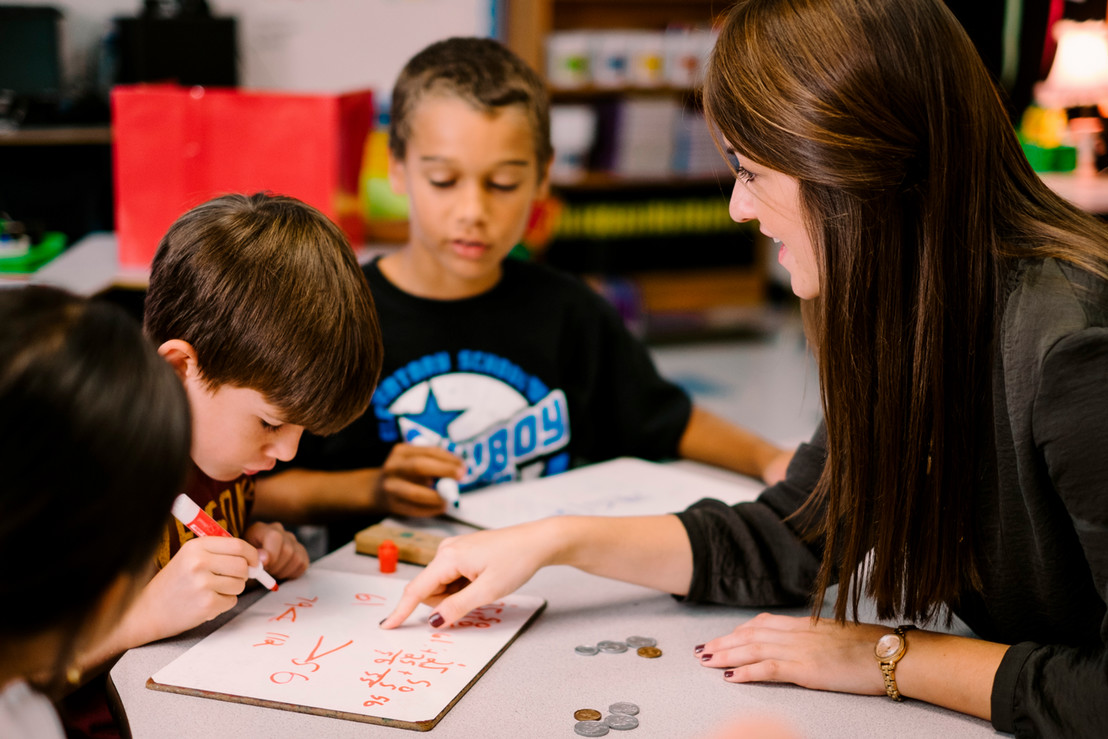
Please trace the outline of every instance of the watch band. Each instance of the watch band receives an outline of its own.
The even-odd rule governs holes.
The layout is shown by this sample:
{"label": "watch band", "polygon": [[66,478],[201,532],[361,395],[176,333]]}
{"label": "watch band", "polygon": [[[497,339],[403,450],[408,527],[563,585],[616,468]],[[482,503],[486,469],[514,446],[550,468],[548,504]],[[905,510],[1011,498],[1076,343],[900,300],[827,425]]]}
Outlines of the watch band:
{"label": "watch band", "polygon": [[906,632],[915,628],[915,625],[905,624],[895,628],[892,634],[888,634],[879,639],[875,648],[875,655],[883,675],[886,693],[891,699],[898,702],[903,700],[896,683],[895,676],[895,667],[907,652]]}

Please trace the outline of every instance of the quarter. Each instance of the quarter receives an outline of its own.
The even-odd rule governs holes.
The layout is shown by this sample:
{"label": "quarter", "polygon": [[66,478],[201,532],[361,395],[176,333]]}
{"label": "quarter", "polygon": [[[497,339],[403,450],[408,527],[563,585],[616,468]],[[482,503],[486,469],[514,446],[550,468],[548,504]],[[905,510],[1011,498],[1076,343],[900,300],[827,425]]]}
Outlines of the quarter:
{"label": "quarter", "polygon": [[622,714],[613,714],[605,717],[604,722],[608,726],[613,729],[623,731],[638,728],[639,722],[635,716]]}
{"label": "quarter", "polygon": [[625,642],[608,640],[598,642],[597,646],[599,651],[607,653],[622,653],[627,651],[628,646]]}
{"label": "quarter", "polygon": [[581,736],[588,737],[601,737],[609,734],[609,726],[604,723],[597,721],[578,721],[574,726],[575,733]]}
{"label": "quarter", "polygon": [[637,715],[640,709],[636,704],[629,702],[622,701],[614,703],[609,706],[610,713],[615,714],[619,714],[631,716]]}

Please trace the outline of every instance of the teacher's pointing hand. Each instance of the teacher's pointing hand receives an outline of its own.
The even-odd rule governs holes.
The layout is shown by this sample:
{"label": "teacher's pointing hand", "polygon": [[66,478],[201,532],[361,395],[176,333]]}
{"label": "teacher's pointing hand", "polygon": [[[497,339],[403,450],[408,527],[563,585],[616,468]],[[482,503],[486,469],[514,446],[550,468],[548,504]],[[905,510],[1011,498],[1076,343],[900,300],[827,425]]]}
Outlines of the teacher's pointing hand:
{"label": "teacher's pointing hand", "polygon": [[440,544],[435,558],[406,588],[394,611],[380,623],[382,628],[391,629],[402,624],[420,603],[425,603],[435,609],[428,621],[434,629],[449,626],[471,611],[513,592],[529,580],[537,570],[551,562],[557,539],[553,532],[553,518],[496,530],[484,531],[446,539]]}

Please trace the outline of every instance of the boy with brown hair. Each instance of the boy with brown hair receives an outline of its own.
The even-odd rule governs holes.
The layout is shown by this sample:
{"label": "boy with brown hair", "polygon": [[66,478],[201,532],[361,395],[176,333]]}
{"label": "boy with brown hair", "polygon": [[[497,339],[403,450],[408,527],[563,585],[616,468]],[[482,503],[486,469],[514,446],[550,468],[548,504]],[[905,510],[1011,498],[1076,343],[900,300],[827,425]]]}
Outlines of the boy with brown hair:
{"label": "boy with brown hair", "polygon": [[183,382],[192,415],[192,473],[185,493],[234,537],[197,537],[175,520],[168,526],[157,554],[158,569],[110,638],[85,660],[92,665],[127,649],[188,630],[233,607],[247,583],[247,567],[261,564],[275,579],[298,577],[308,566],[307,550],[280,524],[253,519],[254,474],[294,457],[303,430],[325,435],[338,431],[366,411],[382,361],[381,337],[371,294],[345,235],[324,214],[295,198],[260,193],[222,195],[181,215],[168,231],[155,254],[144,310],[144,331]]}
{"label": "boy with brown hair", "polygon": [[[523,235],[533,203],[547,193],[551,154],[548,92],[536,73],[498,41],[454,37],[427,47],[408,62],[393,89],[389,167],[391,185],[410,199],[410,240],[406,246],[363,267],[379,308],[387,360],[369,413],[330,439],[307,438],[297,467],[259,481],[259,510],[292,521],[343,520],[348,526],[331,546],[343,544],[372,514],[433,515],[444,511],[443,499],[430,487],[436,478],[456,478],[464,491],[495,483],[555,474],[577,464],[628,455],[654,459],[682,456],[773,480],[782,477],[789,453],[693,405],[685,392],[659,376],[644,346],[629,333],[614,309],[579,280],[546,267],[505,257]],[[428,446],[405,443],[418,437],[433,442]]]}

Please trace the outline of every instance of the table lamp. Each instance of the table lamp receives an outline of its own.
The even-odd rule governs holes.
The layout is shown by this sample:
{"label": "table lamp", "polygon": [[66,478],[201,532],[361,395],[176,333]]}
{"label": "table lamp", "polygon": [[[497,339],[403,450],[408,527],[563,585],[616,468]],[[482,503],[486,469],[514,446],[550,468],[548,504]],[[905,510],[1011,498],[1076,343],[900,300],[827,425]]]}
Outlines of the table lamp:
{"label": "table lamp", "polygon": [[[1047,78],[1035,86],[1036,103],[1047,108],[1069,108],[1093,106],[1108,101],[1108,24],[1104,21],[1076,21],[1061,19],[1054,24],[1053,31],[1058,46]],[[1083,177],[1096,176],[1096,149],[1102,129],[1100,118],[1095,115],[1078,115],[1070,119],[1069,127],[1077,153],[1076,175]]]}

